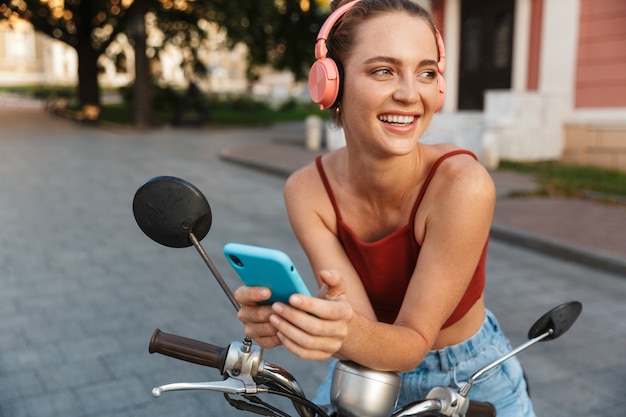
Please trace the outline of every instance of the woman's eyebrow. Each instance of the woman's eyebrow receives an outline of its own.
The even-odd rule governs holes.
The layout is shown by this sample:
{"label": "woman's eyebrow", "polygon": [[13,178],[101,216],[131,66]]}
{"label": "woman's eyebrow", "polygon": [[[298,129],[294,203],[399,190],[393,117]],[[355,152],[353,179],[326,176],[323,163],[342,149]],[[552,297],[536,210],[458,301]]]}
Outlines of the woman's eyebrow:
{"label": "woman's eyebrow", "polygon": [[[366,65],[368,64],[384,62],[389,63],[396,65],[400,65],[402,62],[401,60],[394,57],[388,56],[384,56],[375,56],[367,59],[362,63]],[[423,66],[437,65],[437,61],[432,59],[423,59],[418,65]]]}

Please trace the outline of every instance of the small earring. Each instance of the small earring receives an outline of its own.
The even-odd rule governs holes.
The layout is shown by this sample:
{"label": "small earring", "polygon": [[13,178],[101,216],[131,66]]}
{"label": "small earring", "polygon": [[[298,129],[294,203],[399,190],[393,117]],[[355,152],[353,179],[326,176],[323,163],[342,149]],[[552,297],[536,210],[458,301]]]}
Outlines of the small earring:
{"label": "small earring", "polygon": [[341,109],[340,106],[337,106],[335,109],[336,114],[340,114],[341,113]]}

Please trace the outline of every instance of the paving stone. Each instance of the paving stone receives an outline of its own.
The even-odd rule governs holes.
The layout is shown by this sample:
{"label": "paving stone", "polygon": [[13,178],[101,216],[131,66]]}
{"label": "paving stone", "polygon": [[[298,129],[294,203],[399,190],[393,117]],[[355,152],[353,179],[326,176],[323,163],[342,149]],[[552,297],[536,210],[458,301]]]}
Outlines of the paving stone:
{"label": "paving stone", "polygon": [[[202,243],[232,289],[240,284],[221,253],[223,244],[234,241],[273,247],[287,251],[311,288],[315,286],[304,255],[291,231],[282,202],[283,176],[234,164],[219,156],[222,149],[250,149],[251,145],[270,147],[280,139],[280,152],[298,152],[298,157],[275,156],[294,163],[314,156],[284,140],[303,134],[303,126],[294,124],[248,129],[158,129],[142,131],[82,126],[35,111],[3,109],[0,113],[0,152],[4,157],[0,169],[0,392],[0,417],[67,416],[94,417],[194,416],[199,415],[240,416],[245,414],[230,407],[218,393],[168,393],[158,400],[149,396],[153,386],[170,382],[222,379],[216,371],[147,353],[148,342],[154,328],[224,346],[244,336],[234,310],[194,248],[167,249],[146,238],[136,225],[131,210],[133,194],[147,179],[159,175],[174,175],[191,181],[205,193],[213,209],[214,225]],[[626,383],[622,357],[626,331],[626,281],[622,275],[492,239],[489,256],[486,298],[514,345],[524,342],[528,328],[541,314],[560,302],[578,298],[584,303],[583,314],[568,334],[556,341],[535,346],[520,356],[532,384],[538,416],[577,417],[599,414],[615,416],[626,406],[621,390]],[[310,396],[326,373],[326,364],[299,360],[280,348],[265,352],[265,359],[289,369]],[[532,186],[523,178],[508,176],[509,189]],[[625,227],[602,225],[594,239],[601,239],[608,228],[622,236]],[[614,222],[621,221],[624,212],[611,210]],[[584,215],[573,220],[574,231],[586,219]]]}

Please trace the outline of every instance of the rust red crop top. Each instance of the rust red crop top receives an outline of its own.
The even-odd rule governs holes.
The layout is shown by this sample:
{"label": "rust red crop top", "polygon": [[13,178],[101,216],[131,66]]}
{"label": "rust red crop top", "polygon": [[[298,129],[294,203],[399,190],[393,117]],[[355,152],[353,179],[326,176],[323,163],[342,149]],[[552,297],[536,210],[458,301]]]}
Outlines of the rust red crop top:
{"label": "rust red crop top", "polygon": [[[338,238],[361,279],[379,321],[393,324],[400,309],[420,252],[420,246],[415,239],[414,224],[416,213],[429,184],[441,162],[450,157],[459,154],[468,154],[476,158],[473,153],[463,150],[456,150],[441,156],[431,168],[413,206],[408,224],[376,242],[363,242],[342,219],[321,161],[321,155],[316,158],[316,165],[336,214],[338,233]],[[487,247],[487,241],[474,274],[462,299],[442,327],[444,329],[458,322],[469,310],[481,296],[484,288]]]}

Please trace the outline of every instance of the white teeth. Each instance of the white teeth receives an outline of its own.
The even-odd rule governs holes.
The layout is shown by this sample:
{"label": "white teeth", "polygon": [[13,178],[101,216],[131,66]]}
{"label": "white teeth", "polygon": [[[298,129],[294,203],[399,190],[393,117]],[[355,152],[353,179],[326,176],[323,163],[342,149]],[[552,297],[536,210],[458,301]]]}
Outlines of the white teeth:
{"label": "white teeth", "polygon": [[390,115],[389,115],[382,115],[378,117],[380,121],[391,123],[400,124],[409,124],[413,122],[415,117],[413,116]]}

